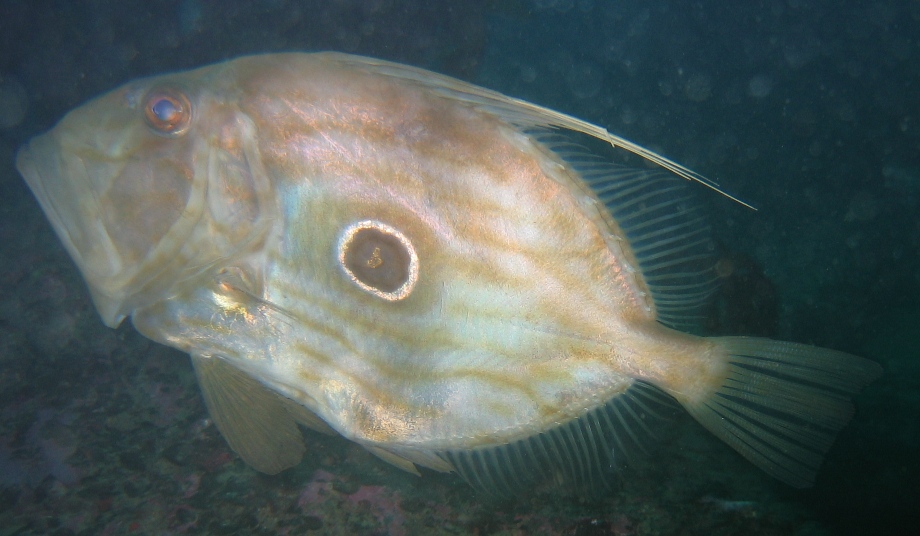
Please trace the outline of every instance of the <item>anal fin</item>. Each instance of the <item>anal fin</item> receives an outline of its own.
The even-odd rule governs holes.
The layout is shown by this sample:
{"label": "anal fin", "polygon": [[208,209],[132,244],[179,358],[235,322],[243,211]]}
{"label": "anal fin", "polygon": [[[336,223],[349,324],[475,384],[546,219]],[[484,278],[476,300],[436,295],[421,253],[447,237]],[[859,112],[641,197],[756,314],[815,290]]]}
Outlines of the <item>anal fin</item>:
{"label": "anal fin", "polygon": [[585,496],[593,496],[609,488],[619,468],[628,460],[645,451],[645,442],[657,435],[650,424],[654,422],[664,422],[674,405],[672,399],[650,384],[635,382],[629,389],[578,417],[537,434],[505,444],[486,446],[465,450],[450,450],[439,452],[439,456],[476,489],[489,495],[499,497],[512,497],[546,480],[551,480]]}
{"label": "anal fin", "polygon": [[303,439],[294,417],[286,407],[292,402],[269,390],[256,380],[218,357],[208,357],[192,355],[192,360],[207,408],[213,420],[232,449],[249,465],[262,473],[275,474],[300,462],[305,451]]}

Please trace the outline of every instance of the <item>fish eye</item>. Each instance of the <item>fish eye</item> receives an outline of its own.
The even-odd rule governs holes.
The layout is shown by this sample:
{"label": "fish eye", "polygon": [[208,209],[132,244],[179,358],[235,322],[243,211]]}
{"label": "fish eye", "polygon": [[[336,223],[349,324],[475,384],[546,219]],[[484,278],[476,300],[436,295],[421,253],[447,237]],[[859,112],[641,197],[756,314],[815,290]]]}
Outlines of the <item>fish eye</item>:
{"label": "fish eye", "polygon": [[402,300],[410,294],[418,278],[418,256],[410,240],[398,230],[381,222],[372,220],[365,220],[351,224],[344,229],[338,243],[338,261],[351,281],[363,290],[388,301]]}
{"label": "fish eye", "polygon": [[147,124],[158,134],[169,136],[178,136],[182,134],[188,129],[191,119],[191,104],[184,92],[171,88],[162,88],[150,91],[144,99],[144,117]]}

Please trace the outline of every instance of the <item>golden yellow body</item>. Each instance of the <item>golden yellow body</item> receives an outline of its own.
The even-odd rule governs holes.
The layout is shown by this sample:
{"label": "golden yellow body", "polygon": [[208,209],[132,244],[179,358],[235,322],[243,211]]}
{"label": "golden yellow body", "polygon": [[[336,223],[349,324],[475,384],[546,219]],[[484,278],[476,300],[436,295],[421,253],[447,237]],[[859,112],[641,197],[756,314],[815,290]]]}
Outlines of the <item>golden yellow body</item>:
{"label": "golden yellow body", "polygon": [[579,163],[577,152],[553,141],[553,128],[594,136],[638,154],[686,178],[702,179],[681,166],[582,121],[426,71],[354,56],[326,53],[252,56],[196,70],[133,82],[73,111],[54,130],[30,142],[16,161],[89,285],[102,319],[112,327],[129,315],[142,334],[192,354],[208,407],[232,447],[255,468],[273,473],[297,463],[304,450],[295,422],[341,434],[405,469],[457,470],[476,485],[503,486],[550,460],[571,480],[588,481],[612,464],[631,411],[646,407],[637,393],[651,386],[672,396],[711,430],[768,472],[796,486],[812,481],[822,455],[851,412],[847,396],[877,374],[875,365],[850,355],[788,343],[738,338],[704,339],[668,328],[705,299],[705,284],[668,284],[688,277],[682,244],[698,240],[698,226],[670,221],[682,208],[676,200],[649,206],[662,173],[632,171],[600,163]]}

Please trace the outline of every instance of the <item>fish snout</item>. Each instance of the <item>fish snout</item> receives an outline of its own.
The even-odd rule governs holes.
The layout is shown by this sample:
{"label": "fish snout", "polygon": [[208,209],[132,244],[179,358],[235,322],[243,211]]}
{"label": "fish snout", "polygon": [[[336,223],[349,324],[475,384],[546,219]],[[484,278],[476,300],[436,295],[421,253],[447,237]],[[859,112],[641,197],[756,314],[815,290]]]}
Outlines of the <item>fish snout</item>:
{"label": "fish snout", "polygon": [[187,230],[176,230],[191,197],[191,186],[187,174],[159,161],[139,159],[102,150],[60,126],[47,133],[34,138],[18,151],[16,165],[50,221],[57,235],[76,264],[87,283],[98,311],[109,327],[117,326],[132,310],[131,299],[141,287],[148,286],[151,278],[162,269],[163,260],[174,256],[187,237]]}

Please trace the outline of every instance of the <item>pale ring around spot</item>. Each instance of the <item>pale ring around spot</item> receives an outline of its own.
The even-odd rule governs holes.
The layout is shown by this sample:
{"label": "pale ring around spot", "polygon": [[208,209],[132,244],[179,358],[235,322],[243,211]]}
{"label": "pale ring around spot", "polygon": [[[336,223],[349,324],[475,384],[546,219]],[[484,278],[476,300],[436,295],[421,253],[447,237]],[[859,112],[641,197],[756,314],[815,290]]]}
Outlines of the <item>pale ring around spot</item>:
{"label": "pale ring around spot", "polygon": [[[412,243],[403,233],[391,226],[376,220],[363,220],[351,224],[345,227],[340,236],[337,246],[337,257],[340,265],[352,282],[364,291],[388,301],[398,301],[407,297],[412,291],[418,279],[419,267],[419,261],[417,253]],[[346,258],[350,244],[358,233],[368,229],[375,230],[396,240],[404,249],[403,253],[408,256],[408,265],[404,282],[398,287],[391,291],[385,291],[365,283],[349,268]]]}

